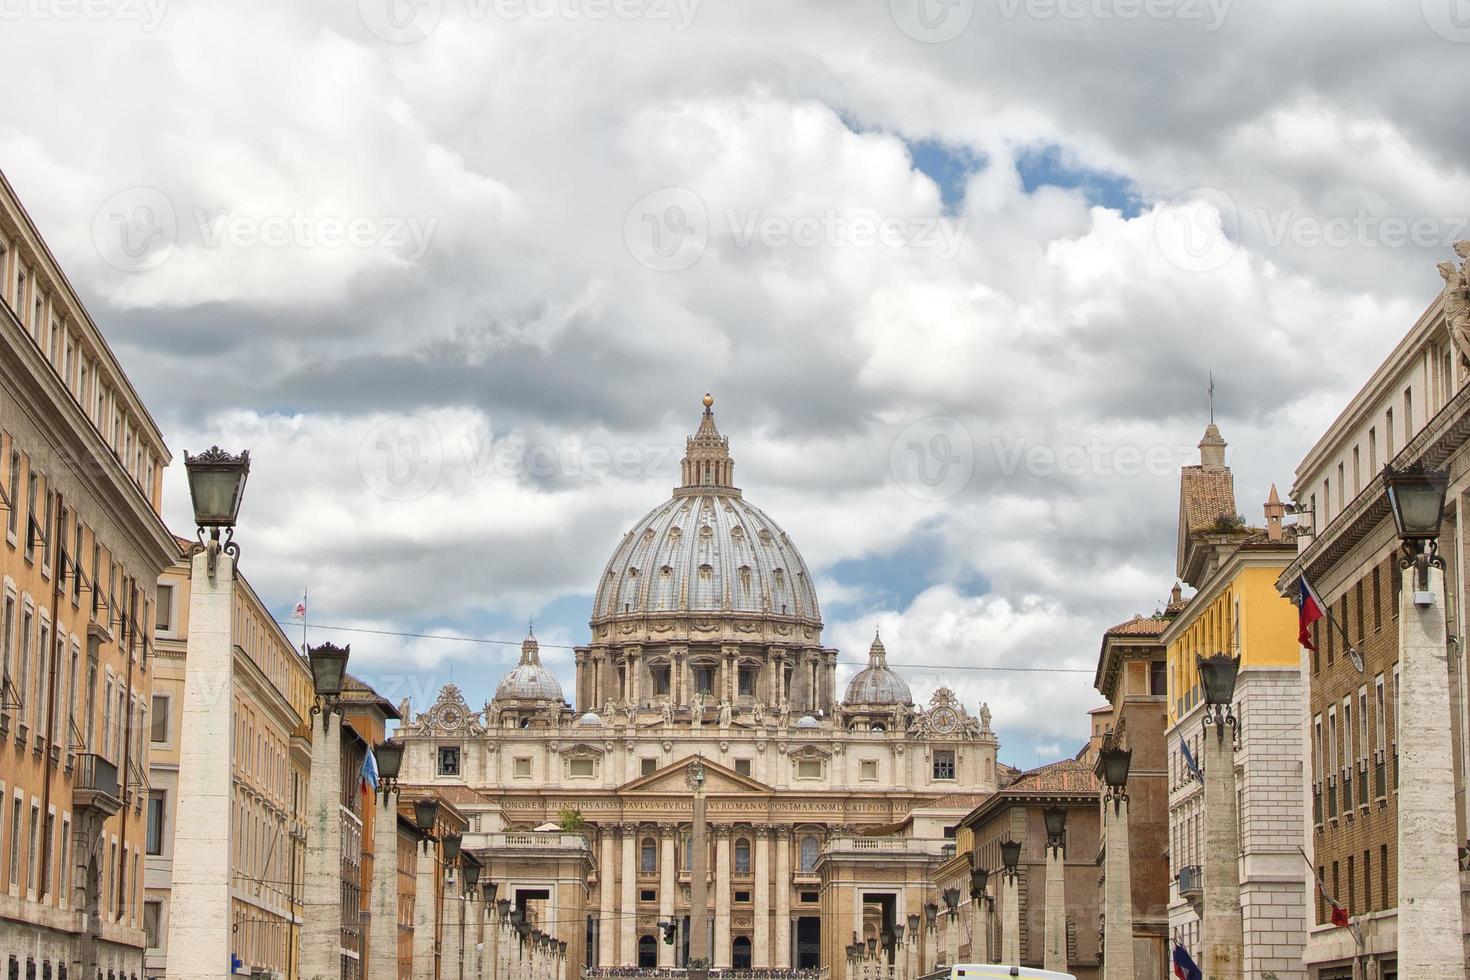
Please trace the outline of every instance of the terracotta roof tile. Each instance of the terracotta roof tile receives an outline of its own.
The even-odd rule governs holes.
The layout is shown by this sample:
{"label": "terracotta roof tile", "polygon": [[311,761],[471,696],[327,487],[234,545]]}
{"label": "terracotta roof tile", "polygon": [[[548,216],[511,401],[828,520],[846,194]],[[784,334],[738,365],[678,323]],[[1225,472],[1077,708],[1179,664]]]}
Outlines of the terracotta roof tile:
{"label": "terracotta roof tile", "polygon": [[1209,468],[1199,465],[1181,467],[1181,519],[1190,534],[1206,531],[1223,515],[1233,516],[1237,514],[1232,472],[1227,468]]}
{"label": "terracotta roof tile", "polygon": [[1106,635],[1147,636],[1158,636],[1169,626],[1169,619],[1157,616],[1145,617],[1141,615],[1137,615],[1132,619],[1116,625],[1106,631]]}
{"label": "terracotta roof tile", "polygon": [[1092,765],[1079,759],[1068,759],[1038,767],[1023,773],[1007,786],[1005,792],[1020,794],[1039,792],[1082,793],[1097,793],[1100,789],[1100,783],[1093,771]]}

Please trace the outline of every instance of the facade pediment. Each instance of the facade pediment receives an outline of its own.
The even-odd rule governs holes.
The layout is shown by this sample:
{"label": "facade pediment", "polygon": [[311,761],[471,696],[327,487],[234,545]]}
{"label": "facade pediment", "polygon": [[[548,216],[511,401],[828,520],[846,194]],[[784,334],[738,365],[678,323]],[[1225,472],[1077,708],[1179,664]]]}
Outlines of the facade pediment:
{"label": "facade pediment", "polygon": [[774,794],[773,787],[747,776],[738,773],[706,758],[691,755],[661,769],[624,784],[617,791],[619,795],[656,794],[677,793],[683,795],[692,795],[686,777],[686,767],[697,758],[704,765],[706,796],[736,794]]}

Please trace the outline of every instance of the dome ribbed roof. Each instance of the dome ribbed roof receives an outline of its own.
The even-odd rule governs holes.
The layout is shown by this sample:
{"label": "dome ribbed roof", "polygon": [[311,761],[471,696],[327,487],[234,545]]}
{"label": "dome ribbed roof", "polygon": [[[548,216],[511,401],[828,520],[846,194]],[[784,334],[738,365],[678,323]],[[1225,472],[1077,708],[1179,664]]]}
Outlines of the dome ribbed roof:
{"label": "dome ribbed roof", "polygon": [[617,546],[598,585],[593,606],[593,623],[623,615],[700,612],[740,612],[792,617],[820,625],[820,609],[806,564],[784,530],[731,484],[733,468],[726,439],[717,432],[708,399],[698,432],[688,440],[682,467],[683,483],[669,499],[641,519]]}
{"label": "dome ribbed roof", "polygon": [[496,689],[495,700],[539,700],[561,702],[563,698],[561,687],[553,674],[539,662],[539,644],[533,634],[523,642],[520,662],[502,678]]}
{"label": "dome ribbed roof", "polygon": [[880,638],[876,634],[870,650],[868,667],[856,675],[849,684],[844,699],[846,703],[856,705],[912,704],[912,696],[907,683],[886,665],[886,650]]}

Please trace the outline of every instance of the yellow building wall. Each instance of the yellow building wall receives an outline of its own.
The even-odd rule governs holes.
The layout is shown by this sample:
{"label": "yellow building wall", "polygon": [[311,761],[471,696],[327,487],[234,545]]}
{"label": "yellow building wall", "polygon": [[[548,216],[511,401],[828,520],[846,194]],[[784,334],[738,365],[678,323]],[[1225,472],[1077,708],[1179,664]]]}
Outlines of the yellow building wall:
{"label": "yellow building wall", "polygon": [[1275,582],[1286,562],[1241,567],[1214,596],[1197,607],[1198,595],[1180,615],[1186,623],[1167,647],[1169,715],[1171,724],[1203,699],[1195,658],[1222,652],[1241,655],[1242,667],[1291,667],[1299,664],[1296,607],[1276,591]]}

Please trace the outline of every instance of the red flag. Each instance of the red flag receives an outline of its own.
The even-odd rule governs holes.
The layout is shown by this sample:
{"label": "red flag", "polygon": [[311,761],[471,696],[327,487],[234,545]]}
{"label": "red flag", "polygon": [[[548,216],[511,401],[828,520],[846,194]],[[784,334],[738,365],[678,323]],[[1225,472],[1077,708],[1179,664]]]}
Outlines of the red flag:
{"label": "red flag", "polygon": [[1317,648],[1311,640],[1311,625],[1324,617],[1324,606],[1304,576],[1299,581],[1299,644],[1315,652]]}

